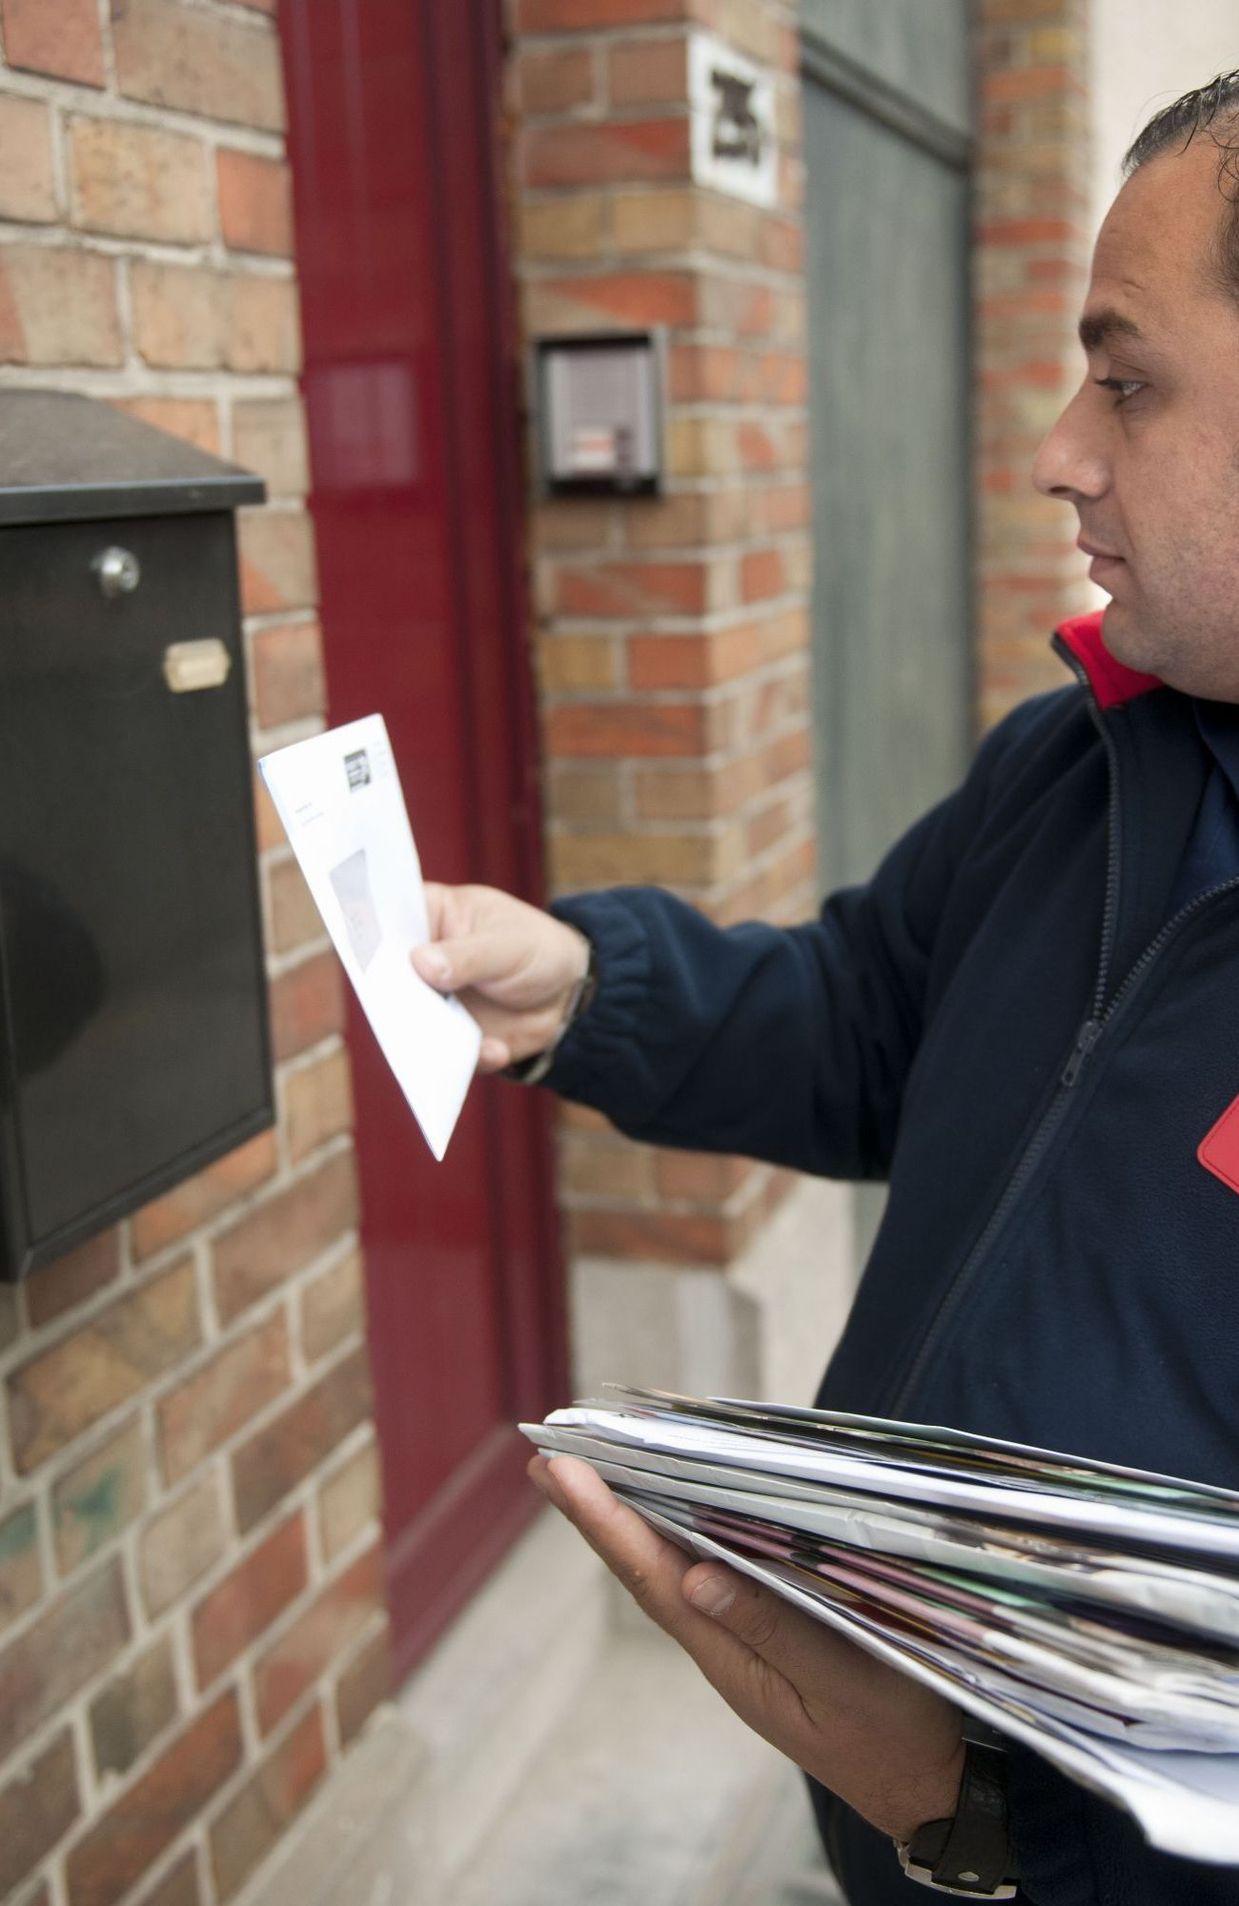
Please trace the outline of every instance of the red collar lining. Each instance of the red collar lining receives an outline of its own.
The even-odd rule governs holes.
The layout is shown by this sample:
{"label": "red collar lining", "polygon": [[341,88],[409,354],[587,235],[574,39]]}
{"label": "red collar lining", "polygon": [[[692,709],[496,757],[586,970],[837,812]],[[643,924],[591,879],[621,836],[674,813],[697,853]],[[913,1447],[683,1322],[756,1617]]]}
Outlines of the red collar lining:
{"label": "red collar lining", "polygon": [[1104,709],[1118,706],[1164,685],[1157,676],[1136,671],[1119,662],[1105,647],[1102,632],[1104,610],[1066,620],[1058,629],[1058,636],[1082,665],[1099,706]]}

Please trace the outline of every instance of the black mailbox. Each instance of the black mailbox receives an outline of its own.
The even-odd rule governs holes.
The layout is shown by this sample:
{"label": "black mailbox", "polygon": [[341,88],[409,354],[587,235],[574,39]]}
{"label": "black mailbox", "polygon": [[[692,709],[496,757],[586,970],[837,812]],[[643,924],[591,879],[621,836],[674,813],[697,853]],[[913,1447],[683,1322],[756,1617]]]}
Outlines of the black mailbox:
{"label": "black mailbox", "polygon": [[1,1275],[10,1282],[122,1216],[272,1122],[273,1110],[233,508],[263,498],[261,480],[90,398],[51,392],[0,392],[0,1175]]}

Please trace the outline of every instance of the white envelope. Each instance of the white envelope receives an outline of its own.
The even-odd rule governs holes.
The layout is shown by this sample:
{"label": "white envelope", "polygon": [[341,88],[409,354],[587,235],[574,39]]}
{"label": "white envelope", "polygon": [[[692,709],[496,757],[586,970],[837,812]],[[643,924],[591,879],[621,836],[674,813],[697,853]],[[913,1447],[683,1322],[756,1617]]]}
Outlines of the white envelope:
{"label": "white envelope", "polygon": [[430,938],[420,865],[385,724],[380,715],[373,715],[266,755],[258,765],[312,896],[380,1046],[437,1160],[443,1158],[475,1069],[482,1034],[475,1020],[455,999],[438,994],[412,969],[410,951]]}

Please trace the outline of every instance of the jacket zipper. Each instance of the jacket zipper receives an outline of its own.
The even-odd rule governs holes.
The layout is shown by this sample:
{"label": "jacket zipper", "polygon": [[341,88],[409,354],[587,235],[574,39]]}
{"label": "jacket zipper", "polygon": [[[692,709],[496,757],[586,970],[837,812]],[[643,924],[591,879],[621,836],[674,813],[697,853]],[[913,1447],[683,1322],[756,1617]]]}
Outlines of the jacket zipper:
{"label": "jacket zipper", "polygon": [[[1164,924],[1131,969],[1107,1005],[1105,996],[1117,922],[1120,862],[1122,849],[1117,750],[1095,701],[1090,700],[1091,713],[1106,747],[1111,791],[1105,900],[1097,985],[1089,1015],[1081,1025],[1062,1071],[1054,1097],[1038,1123],[977,1242],[961,1264],[943,1296],[914,1359],[888,1407],[890,1415],[901,1416],[947,1328],[975,1279],[980,1267],[1026,1191],[1070,1105],[1072,1090],[1108,1024],[1141,984],[1164,949],[1191,916],[1223,894],[1239,888],[1239,875],[1220,883],[1197,896]],[[1089,684],[1085,673],[1072,655],[1069,663],[1088,690]]]}

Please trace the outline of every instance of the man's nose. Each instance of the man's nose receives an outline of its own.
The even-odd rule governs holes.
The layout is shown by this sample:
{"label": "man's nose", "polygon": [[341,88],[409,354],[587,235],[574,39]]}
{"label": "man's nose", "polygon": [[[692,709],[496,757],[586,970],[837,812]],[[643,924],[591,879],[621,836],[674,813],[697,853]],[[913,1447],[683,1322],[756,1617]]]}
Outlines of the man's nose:
{"label": "man's nose", "polygon": [[1097,499],[1109,488],[1109,468],[1093,426],[1090,384],[1087,380],[1065,408],[1043,441],[1035,457],[1032,471],[1034,485],[1042,494],[1070,502],[1080,498]]}

